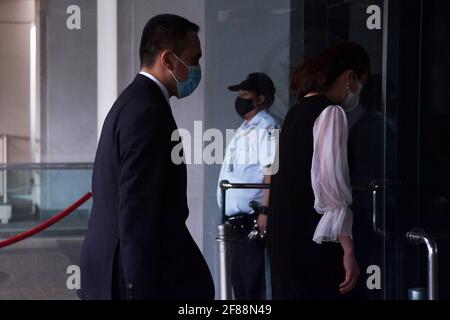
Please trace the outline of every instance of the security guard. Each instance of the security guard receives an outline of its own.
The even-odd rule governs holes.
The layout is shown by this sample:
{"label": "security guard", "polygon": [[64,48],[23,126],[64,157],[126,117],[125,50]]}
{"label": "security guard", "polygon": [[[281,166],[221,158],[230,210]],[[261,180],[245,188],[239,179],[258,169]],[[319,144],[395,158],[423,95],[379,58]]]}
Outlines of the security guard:
{"label": "security guard", "polygon": [[[240,84],[228,87],[232,91],[238,91],[240,95],[236,98],[235,105],[236,111],[244,120],[227,147],[226,153],[218,181],[227,180],[232,183],[269,183],[272,172],[275,167],[274,163],[277,137],[279,132],[279,124],[268,111],[275,99],[275,89],[272,81],[265,73],[252,73]],[[227,220],[235,230],[231,244],[232,257],[231,276],[236,300],[262,300],[267,299],[265,275],[265,244],[263,238],[266,232],[267,218],[267,210],[269,198],[269,189],[232,189],[227,191],[226,204],[226,214]],[[217,194],[218,202],[220,207],[221,190],[218,185]],[[259,232],[258,236],[254,238],[254,231]]]}

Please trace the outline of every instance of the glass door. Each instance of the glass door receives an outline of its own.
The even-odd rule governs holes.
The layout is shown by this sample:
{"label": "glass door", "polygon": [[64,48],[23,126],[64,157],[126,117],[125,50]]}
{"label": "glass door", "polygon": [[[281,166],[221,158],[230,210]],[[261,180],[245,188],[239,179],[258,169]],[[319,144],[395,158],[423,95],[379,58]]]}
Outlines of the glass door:
{"label": "glass door", "polygon": [[[450,170],[448,166],[450,162],[450,93],[445,87],[450,79],[450,45],[447,34],[450,29],[449,11],[450,5],[447,1],[431,0],[417,0],[413,1],[389,1],[386,50],[385,99],[386,174],[385,178],[385,231],[390,235],[385,244],[385,253],[386,297],[394,299],[407,299],[409,290],[413,288],[426,288],[428,281],[427,249],[425,245],[413,246],[404,235],[413,228],[421,228],[437,245],[439,255],[435,272],[436,279],[436,297],[443,299],[450,299],[450,278],[447,271],[450,266],[450,211],[448,206]],[[392,123],[392,130],[388,129]]]}
{"label": "glass door", "polygon": [[360,285],[350,298],[377,299],[408,299],[410,290],[427,295],[428,271],[426,245],[413,245],[406,236],[407,232],[419,228],[423,229],[431,240],[436,242],[439,254],[436,273],[437,297],[444,299],[450,298],[450,277],[446,271],[450,269],[450,209],[448,203],[450,195],[450,91],[445,87],[450,81],[450,44],[448,40],[450,3],[443,0],[350,1],[330,0],[306,1],[293,13],[292,26],[302,28],[300,51],[304,59],[328,46],[341,41],[350,41],[362,44],[370,54],[371,62],[369,80],[363,91],[359,107],[348,114],[349,132],[349,161],[353,190],[354,232],[355,244],[361,271]]}
{"label": "glass door", "polygon": [[[350,41],[363,45],[370,54],[370,75],[362,94],[359,106],[348,114],[349,133],[349,161],[353,194],[354,225],[353,230],[356,254],[361,270],[361,276],[358,286],[347,298],[351,299],[382,299],[386,297],[385,256],[386,249],[384,211],[386,201],[384,185],[385,177],[391,174],[392,167],[387,168],[385,159],[392,156],[394,152],[386,152],[386,128],[385,105],[383,99],[383,71],[385,67],[384,52],[384,40],[386,36],[383,24],[385,6],[384,1],[368,1],[306,0],[294,10],[291,18],[293,30],[302,30],[291,35],[301,39],[299,47],[300,54],[305,59],[329,46],[339,42]],[[393,163],[392,159],[387,160]]]}

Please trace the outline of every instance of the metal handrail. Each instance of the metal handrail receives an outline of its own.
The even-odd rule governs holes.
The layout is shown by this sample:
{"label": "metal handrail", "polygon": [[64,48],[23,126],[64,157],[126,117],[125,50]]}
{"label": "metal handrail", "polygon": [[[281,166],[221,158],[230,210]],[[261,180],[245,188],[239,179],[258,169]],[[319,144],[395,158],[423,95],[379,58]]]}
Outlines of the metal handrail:
{"label": "metal handrail", "polygon": [[225,208],[226,202],[226,191],[229,189],[270,189],[270,184],[247,183],[231,183],[227,180],[224,180],[220,181],[219,186],[221,189],[221,202],[222,218],[222,222],[225,223],[226,217],[226,212]]}
{"label": "metal handrail", "polygon": [[[384,237],[386,233],[384,233],[379,225],[377,200],[378,202],[378,192],[380,188],[378,184],[373,181],[368,187],[362,186],[352,186],[352,190],[357,191],[371,190],[372,194],[372,226],[375,233],[379,235]],[[221,198],[222,220],[225,221],[225,207],[226,191],[229,189],[270,189],[270,184],[244,183],[231,183],[226,180],[222,180],[219,184],[222,193]]]}
{"label": "metal handrail", "polygon": [[93,169],[94,164],[90,162],[84,163],[18,163],[10,164],[6,163],[4,164],[0,164],[0,170],[74,170]]}
{"label": "metal handrail", "polygon": [[[20,140],[30,140],[30,137],[17,135],[8,134],[2,133],[1,135],[0,133],[0,137],[3,136],[7,137],[8,138]],[[39,142],[40,142],[40,139],[37,139],[34,141]]]}
{"label": "metal handrail", "polygon": [[220,183],[220,187],[223,189],[266,189],[270,188],[270,184],[247,183],[230,183],[230,182],[226,180],[222,180]]}
{"label": "metal handrail", "polygon": [[438,289],[437,285],[438,281],[438,268],[437,270],[438,251],[436,242],[421,229],[417,228],[407,232],[406,237],[409,242],[413,244],[425,244],[427,250],[428,256],[427,260],[428,268],[427,280],[428,286],[428,300],[438,300]]}

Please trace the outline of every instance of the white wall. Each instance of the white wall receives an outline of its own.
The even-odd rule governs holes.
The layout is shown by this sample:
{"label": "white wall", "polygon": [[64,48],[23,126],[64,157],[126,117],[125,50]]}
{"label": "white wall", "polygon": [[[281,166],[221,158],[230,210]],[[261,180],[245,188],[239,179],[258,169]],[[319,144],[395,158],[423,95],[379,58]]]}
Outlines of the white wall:
{"label": "white wall", "polygon": [[[97,143],[97,11],[96,1],[90,0],[41,0],[40,26],[41,44],[41,83],[42,101],[41,105],[42,137],[42,162],[90,162],[94,160]],[[66,22],[69,16],[66,12],[70,5],[78,5],[81,10],[81,29],[67,29]]]}
{"label": "white wall", "polygon": [[[16,136],[26,137],[30,137],[30,110],[29,106],[30,92],[30,28],[35,19],[35,4],[34,0],[1,0],[0,5],[0,110],[0,133]],[[28,162],[30,158],[29,142],[25,140],[12,137],[9,141],[9,161],[20,162]]]}
{"label": "white wall", "polygon": [[[40,0],[40,43],[41,57],[40,61],[41,73],[41,161],[47,163],[56,163],[94,162],[97,143],[97,6],[95,0]],[[70,170],[45,170],[40,173],[41,188],[42,192],[40,209],[43,217],[52,215],[57,211],[64,208],[71,202],[90,190],[90,179],[87,171],[81,172]],[[67,29],[67,19],[71,16],[67,12],[67,8],[72,5],[78,5],[81,10],[81,29]],[[83,208],[90,206],[89,202]]]}
{"label": "white wall", "polygon": [[118,14],[117,7],[117,0],[97,0],[97,137],[100,139],[103,124],[111,108],[118,96],[117,79],[117,18]]}

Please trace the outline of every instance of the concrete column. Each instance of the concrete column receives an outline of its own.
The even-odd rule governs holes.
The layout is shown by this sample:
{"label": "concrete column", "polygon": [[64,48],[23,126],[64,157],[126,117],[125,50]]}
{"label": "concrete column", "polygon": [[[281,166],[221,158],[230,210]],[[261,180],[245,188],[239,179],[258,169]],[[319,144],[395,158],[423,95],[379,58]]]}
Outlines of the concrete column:
{"label": "concrete column", "polygon": [[117,0],[97,0],[97,125],[98,138],[100,137],[102,126],[107,114],[118,95],[117,78]]}

